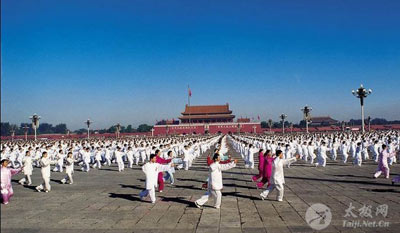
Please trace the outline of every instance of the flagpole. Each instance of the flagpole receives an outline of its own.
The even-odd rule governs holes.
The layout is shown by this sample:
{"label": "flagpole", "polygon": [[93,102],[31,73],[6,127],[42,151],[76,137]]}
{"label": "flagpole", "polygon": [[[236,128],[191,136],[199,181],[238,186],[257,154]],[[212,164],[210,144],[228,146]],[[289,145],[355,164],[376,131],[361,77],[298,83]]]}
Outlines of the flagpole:
{"label": "flagpole", "polygon": [[188,99],[189,113],[189,133],[191,136],[191,119],[190,104],[190,94],[191,96],[190,92],[191,92],[189,85],[188,86]]}

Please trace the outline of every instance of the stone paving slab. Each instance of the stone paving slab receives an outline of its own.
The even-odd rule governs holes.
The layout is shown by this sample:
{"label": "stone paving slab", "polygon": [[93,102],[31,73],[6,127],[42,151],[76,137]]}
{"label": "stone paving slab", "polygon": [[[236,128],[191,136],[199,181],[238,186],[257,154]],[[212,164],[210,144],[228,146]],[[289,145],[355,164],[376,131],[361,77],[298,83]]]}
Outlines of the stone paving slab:
{"label": "stone paving slab", "polygon": [[[177,171],[175,175],[176,181],[174,185],[167,184],[163,193],[156,193],[157,199],[156,204],[140,201],[138,194],[144,187],[144,175],[139,166],[119,173],[115,164],[100,170],[94,169],[87,173],[76,170],[73,185],[63,185],[58,182],[66,175],[59,173],[52,173],[51,181],[52,189],[51,193],[38,193],[31,187],[21,186],[15,182],[23,175],[13,177],[14,196],[9,205],[1,205],[1,232],[25,232],[71,232],[75,233],[128,232],[132,233],[151,232],[217,232],[221,233],[230,232],[315,232],[306,222],[305,213],[312,204],[321,203],[329,207],[333,216],[330,225],[321,232],[400,232],[400,185],[392,186],[390,180],[371,178],[377,165],[368,161],[361,167],[354,167],[350,164],[342,164],[338,161],[328,161],[327,168],[314,167],[301,161],[291,165],[291,169],[285,169],[286,182],[284,202],[275,202],[276,190],[265,201],[259,199],[260,190],[256,188],[250,177],[258,171],[244,168],[243,159],[236,168],[223,172],[224,186],[221,209],[217,210],[211,207],[213,203],[212,198],[203,209],[197,209],[192,202],[201,197],[205,191],[200,188],[207,178],[206,158],[204,155],[197,159],[190,171]],[[359,214],[358,210],[364,206],[371,205],[373,218],[356,218],[364,220],[373,220],[389,222],[391,226],[378,228],[364,227],[349,228],[343,226],[343,220],[356,220],[344,216],[351,202],[355,206],[354,213]],[[386,203],[389,207],[387,217],[375,216],[375,207]],[[40,170],[34,168],[33,183],[37,186],[41,181]],[[400,173],[400,164],[395,164],[391,169],[391,177]],[[240,157],[230,149],[230,153],[236,158]]]}

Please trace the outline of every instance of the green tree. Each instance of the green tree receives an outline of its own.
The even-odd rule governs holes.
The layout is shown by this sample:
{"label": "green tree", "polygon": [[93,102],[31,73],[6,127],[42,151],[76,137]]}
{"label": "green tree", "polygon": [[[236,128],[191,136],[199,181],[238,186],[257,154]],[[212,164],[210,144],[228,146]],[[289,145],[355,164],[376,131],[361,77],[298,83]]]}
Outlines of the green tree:
{"label": "green tree", "polygon": [[10,134],[10,128],[11,130],[9,122],[1,122],[1,136],[9,136]]}
{"label": "green tree", "polygon": [[268,128],[268,123],[266,121],[262,121],[261,124],[261,128]]}
{"label": "green tree", "polygon": [[153,127],[149,125],[145,124],[141,124],[140,126],[139,124],[137,131],[140,132],[150,132],[150,131]]}
{"label": "green tree", "polygon": [[67,130],[67,128],[66,124],[62,123],[60,124],[59,124],[55,126],[53,132],[54,130],[54,133],[62,134],[66,134]]}
{"label": "green tree", "polygon": [[132,125],[128,125],[126,129],[126,133],[130,133],[134,132],[134,128],[133,130]]}

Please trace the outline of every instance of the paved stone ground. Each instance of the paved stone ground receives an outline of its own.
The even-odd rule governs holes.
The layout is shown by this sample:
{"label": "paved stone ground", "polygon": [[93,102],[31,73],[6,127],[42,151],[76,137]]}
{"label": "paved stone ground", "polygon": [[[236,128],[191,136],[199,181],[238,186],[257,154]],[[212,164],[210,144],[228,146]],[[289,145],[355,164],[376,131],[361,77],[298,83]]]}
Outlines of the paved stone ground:
{"label": "paved stone ground", "polygon": [[[308,232],[313,231],[305,222],[305,214],[308,207],[315,203],[322,203],[330,207],[333,215],[331,224],[322,232],[338,232],[342,231],[361,232],[400,232],[400,185],[392,186],[389,180],[371,178],[377,166],[369,161],[360,168],[348,164],[344,165],[330,160],[326,168],[316,168],[302,162],[295,163],[290,169],[285,169],[286,181],[284,202],[275,201],[275,190],[271,195],[269,200],[259,200],[260,191],[255,188],[255,183],[251,182],[251,175],[256,173],[256,170],[245,169],[241,159],[239,167],[223,172],[224,184],[222,203],[220,211],[209,206],[199,210],[192,203],[204,193],[200,186],[207,178],[206,158],[203,154],[189,171],[177,171],[175,186],[168,185],[163,193],[156,193],[157,199],[156,204],[140,201],[138,194],[144,186],[144,175],[138,165],[133,169],[127,169],[122,173],[116,172],[116,165],[99,170],[94,169],[87,173],[76,171],[74,177],[75,185],[63,185],[58,182],[65,174],[52,173],[52,191],[48,193],[37,193],[33,187],[25,187],[15,183],[22,175],[14,176],[14,187],[15,195],[8,206],[1,205],[1,232],[94,232],[98,233],[105,232],[222,232]],[[364,205],[371,205],[373,218],[361,218],[365,220],[383,220],[389,222],[390,226],[385,228],[343,228],[343,221],[353,219],[344,216],[351,202],[357,208],[353,211],[360,220],[358,209]],[[381,216],[375,217],[375,208],[383,203],[389,205],[387,218]],[[35,186],[41,182],[39,169],[35,169],[33,179]],[[395,164],[390,172],[392,176],[400,173],[400,165]],[[234,152],[234,157],[239,157]]]}

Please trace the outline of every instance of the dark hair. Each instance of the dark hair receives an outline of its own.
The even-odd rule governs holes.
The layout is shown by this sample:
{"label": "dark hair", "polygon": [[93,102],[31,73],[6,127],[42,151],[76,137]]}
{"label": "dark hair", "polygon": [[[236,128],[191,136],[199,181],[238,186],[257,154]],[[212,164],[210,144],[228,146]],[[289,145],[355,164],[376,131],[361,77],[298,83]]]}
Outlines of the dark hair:
{"label": "dark hair", "polygon": [[213,156],[213,161],[217,161],[216,160],[220,155],[217,153],[216,152]]}
{"label": "dark hair", "polygon": [[276,156],[280,156],[278,155],[282,154],[282,150],[276,150]]}
{"label": "dark hair", "polygon": [[170,155],[172,152],[173,151],[168,151],[167,155]]}
{"label": "dark hair", "polygon": [[259,151],[260,154],[263,150],[262,147]]}
{"label": "dark hair", "polygon": [[384,150],[385,150],[387,146],[384,144],[382,146],[383,151]]}
{"label": "dark hair", "polygon": [[155,155],[156,155],[161,151],[158,149],[156,150],[155,151]]}
{"label": "dark hair", "polygon": [[150,156],[150,160],[152,160],[155,156],[156,158],[156,154],[151,154]]}
{"label": "dark hair", "polygon": [[2,159],[0,163],[1,165],[5,162],[10,160],[7,159]]}

